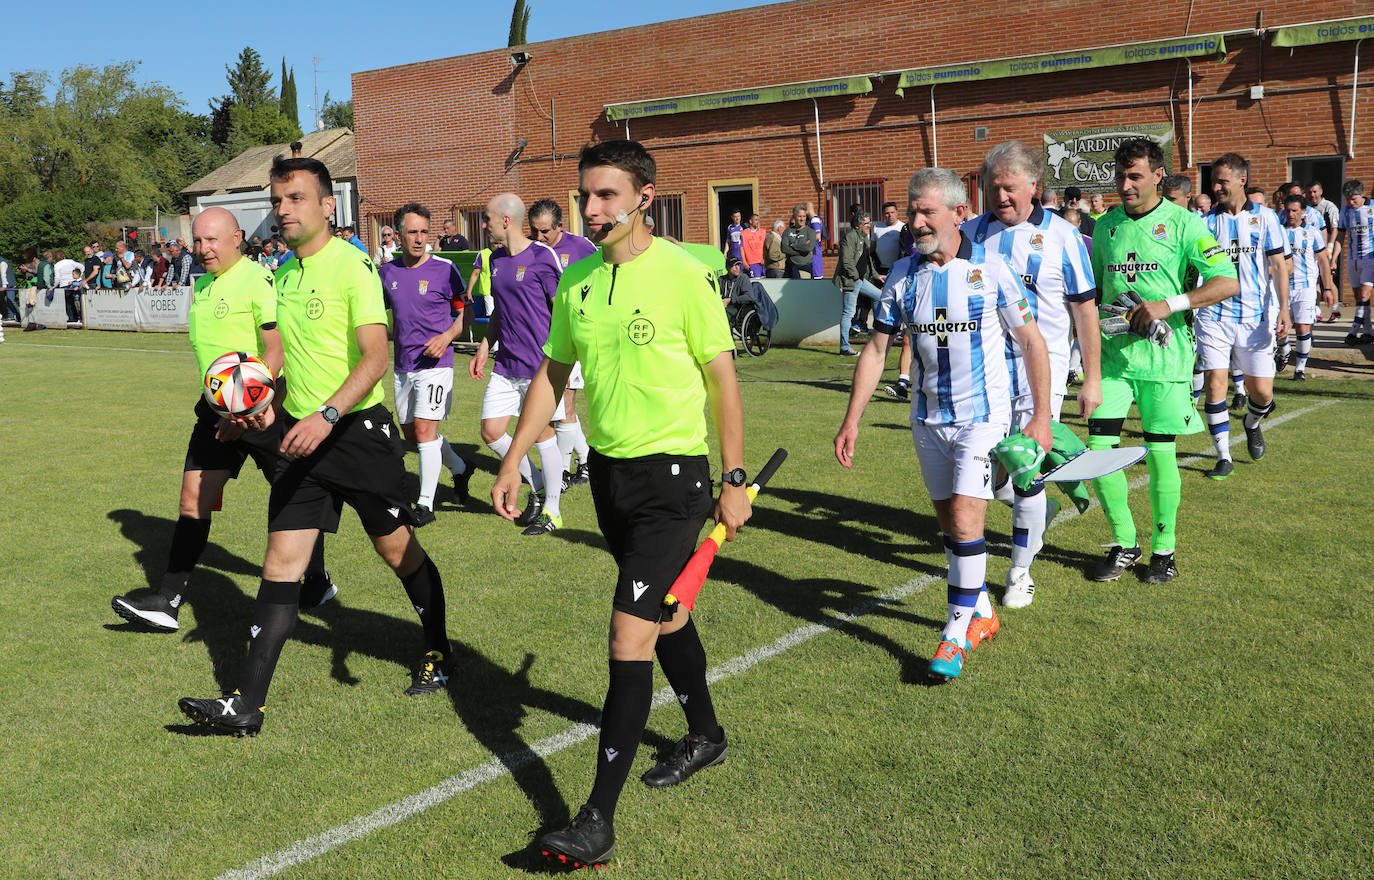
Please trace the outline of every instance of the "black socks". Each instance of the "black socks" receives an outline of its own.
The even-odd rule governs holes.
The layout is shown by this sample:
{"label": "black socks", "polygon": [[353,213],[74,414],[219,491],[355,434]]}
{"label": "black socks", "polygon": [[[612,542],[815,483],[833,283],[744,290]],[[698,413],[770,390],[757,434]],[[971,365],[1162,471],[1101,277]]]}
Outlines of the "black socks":
{"label": "black socks", "polygon": [[656,645],[656,653],[659,663],[681,706],[686,717],[689,733],[719,743],[724,733],[718,723],[706,679],[706,655],[693,620],[690,616],[686,625],[674,633],[659,636]]}
{"label": "black socks", "polygon": [[445,600],[440,572],[426,553],[421,565],[410,574],[399,578],[421,622],[424,633],[424,651],[437,651],[447,658],[451,651],[446,631],[446,615]]}
{"label": "black socks", "polygon": [[612,821],[618,798],[627,778],[646,725],[652,701],[652,661],[629,661],[609,660],[609,685],[603,710],[595,780],[588,803],[597,808],[608,822]]}
{"label": "black socks", "polygon": [[166,570],[158,592],[168,600],[183,595],[192,571],[198,562],[208,541],[212,519],[196,519],[181,515],[175,524]]}
{"label": "black socks", "polygon": [[297,621],[300,592],[300,582],[282,582],[262,580],[255,605],[253,622],[250,628],[250,642],[247,660],[239,691],[250,710],[264,706],[269,686],[283,646],[293,631]]}

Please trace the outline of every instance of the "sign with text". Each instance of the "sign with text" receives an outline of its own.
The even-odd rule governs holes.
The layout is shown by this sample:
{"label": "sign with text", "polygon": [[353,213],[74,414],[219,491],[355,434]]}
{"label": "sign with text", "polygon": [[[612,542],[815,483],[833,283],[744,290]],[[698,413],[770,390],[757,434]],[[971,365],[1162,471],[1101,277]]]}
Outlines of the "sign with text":
{"label": "sign with text", "polygon": [[1114,153],[1123,141],[1142,137],[1151,139],[1160,145],[1164,153],[1166,170],[1172,170],[1174,164],[1173,131],[1170,123],[1132,125],[1052,131],[1043,134],[1046,171],[1045,186],[1061,190],[1068,185],[1078,186],[1084,193],[1115,190],[1115,172]]}
{"label": "sign with text", "polygon": [[902,95],[904,89],[912,87],[1056,73],[1154,61],[1210,56],[1223,57],[1227,51],[1223,34],[1188,36],[1140,43],[982,61],[913,69],[902,72],[896,94]]}
{"label": "sign with text", "polygon": [[729,91],[606,105],[605,112],[608,119],[613,121],[651,116],[748,106],[797,100],[869,93],[872,88],[870,78],[861,76],[753,88]]}

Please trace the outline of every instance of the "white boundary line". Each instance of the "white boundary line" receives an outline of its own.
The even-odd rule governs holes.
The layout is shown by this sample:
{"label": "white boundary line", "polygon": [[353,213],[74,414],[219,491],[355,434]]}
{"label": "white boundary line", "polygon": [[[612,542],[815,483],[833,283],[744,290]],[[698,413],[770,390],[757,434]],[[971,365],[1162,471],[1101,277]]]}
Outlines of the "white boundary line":
{"label": "white boundary line", "polygon": [[[403,821],[483,784],[495,780],[527,765],[590,739],[600,731],[596,725],[583,723],[451,777],[427,789],[284,848],[220,875],[216,880],[261,880],[313,859],[346,844]],[[708,670],[707,679],[710,684],[744,673],[760,663],[833,630],[838,630],[883,606],[898,602],[944,579],[935,575],[921,575],[886,593],[863,602],[849,612],[830,616],[823,621],[799,627],[775,640]],[[1272,428],[1339,401],[1324,400],[1268,421],[1267,426]],[[657,691],[651,703],[655,708],[675,701],[670,686]],[[1080,516],[1072,506],[1055,517],[1056,525]],[[1210,456],[1198,455],[1179,461],[1180,467],[1191,465]],[[1130,483],[1131,488],[1138,488],[1149,480],[1147,474]],[[1231,441],[1234,446],[1243,439],[1242,435]],[[1088,510],[1098,506],[1095,496]]]}
{"label": "white boundary line", "polygon": [[71,351],[88,352],[115,351],[149,353],[178,354],[190,355],[190,351],[185,349],[171,350],[156,350],[120,347],[65,345],[42,343],[16,342],[10,342],[6,344],[18,347],[40,347],[59,348]]}

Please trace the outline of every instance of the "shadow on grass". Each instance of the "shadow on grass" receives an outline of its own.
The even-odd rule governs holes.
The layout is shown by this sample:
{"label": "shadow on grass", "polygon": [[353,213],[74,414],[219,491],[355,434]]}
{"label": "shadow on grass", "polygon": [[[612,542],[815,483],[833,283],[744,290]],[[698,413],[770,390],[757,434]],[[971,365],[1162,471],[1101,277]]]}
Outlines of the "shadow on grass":
{"label": "shadow on grass", "polygon": [[[467,644],[453,641],[453,680],[447,690],[456,714],[481,746],[503,763],[539,814],[541,826],[534,834],[567,824],[569,812],[543,760],[536,755],[518,732],[528,708],[540,709],[578,724],[598,722],[601,708],[531,684],[528,677],[536,656],[528,653],[518,670],[507,670]],[[411,668],[423,649],[420,623],[346,605],[347,585],[342,585],[340,595],[332,602],[299,618],[291,639],[331,650],[331,677],[350,687],[360,682],[347,665],[354,652],[397,665],[396,690],[404,688]],[[220,694],[237,687],[247,653],[247,625],[252,619],[255,599],[239,590],[237,583],[209,565],[224,562],[235,573],[256,574],[260,567],[211,545],[194,576],[196,588],[188,592],[187,603],[195,610],[196,625],[182,639],[206,644]],[[147,570],[157,570],[166,552],[166,541],[174,522],[123,508],[108,515],[138,547],[134,555]],[[168,724],[167,731],[185,735],[203,735],[207,731],[192,724]],[[660,750],[672,745],[668,738],[646,731],[645,744]],[[142,631],[112,624],[107,630]],[[378,559],[379,576],[391,578]],[[395,588],[399,601],[406,601],[399,583]]]}

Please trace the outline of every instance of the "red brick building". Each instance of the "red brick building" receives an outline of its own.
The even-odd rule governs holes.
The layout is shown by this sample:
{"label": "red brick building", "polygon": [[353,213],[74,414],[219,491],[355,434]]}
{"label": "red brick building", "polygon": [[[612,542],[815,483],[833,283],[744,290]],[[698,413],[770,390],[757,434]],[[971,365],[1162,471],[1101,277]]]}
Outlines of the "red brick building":
{"label": "red brick building", "polygon": [[[529,59],[516,65],[508,48],[353,74],[357,163],[363,215],[382,216],[413,197],[473,235],[480,206],[500,190],[558,199],[575,230],[576,155],[583,144],[627,135],[644,143],[658,159],[658,227],[698,241],[719,241],[721,212],[732,204],[757,210],[766,224],[808,199],[821,204],[829,228],[851,202],[903,201],[909,173],[937,161],[973,182],[985,150],[1012,137],[1044,145],[1075,130],[1151,127],[1171,144],[1172,168],[1205,185],[1209,160],[1236,149],[1253,161],[1252,181],[1270,190],[1290,177],[1324,179],[1328,192],[1348,177],[1374,181],[1374,40],[1359,54],[1361,33],[1374,34],[1369,6],[1357,0],[1321,0],[1298,7],[1266,0],[1245,7],[1166,0],[1131,6],[1074,0],[982,2],[939,7],[800,0],[614,31],[589,8],[587,27],[600,32],[519,47]],[[1086,175],[1083,190],[1112,189],[1096,167],[1059,150],[1060,173]],[[783,99],[767,87],[811,82]],[[1359,111],[1352,121],[1357,59]],[[693,100],[713,108],[682,112]]]}

